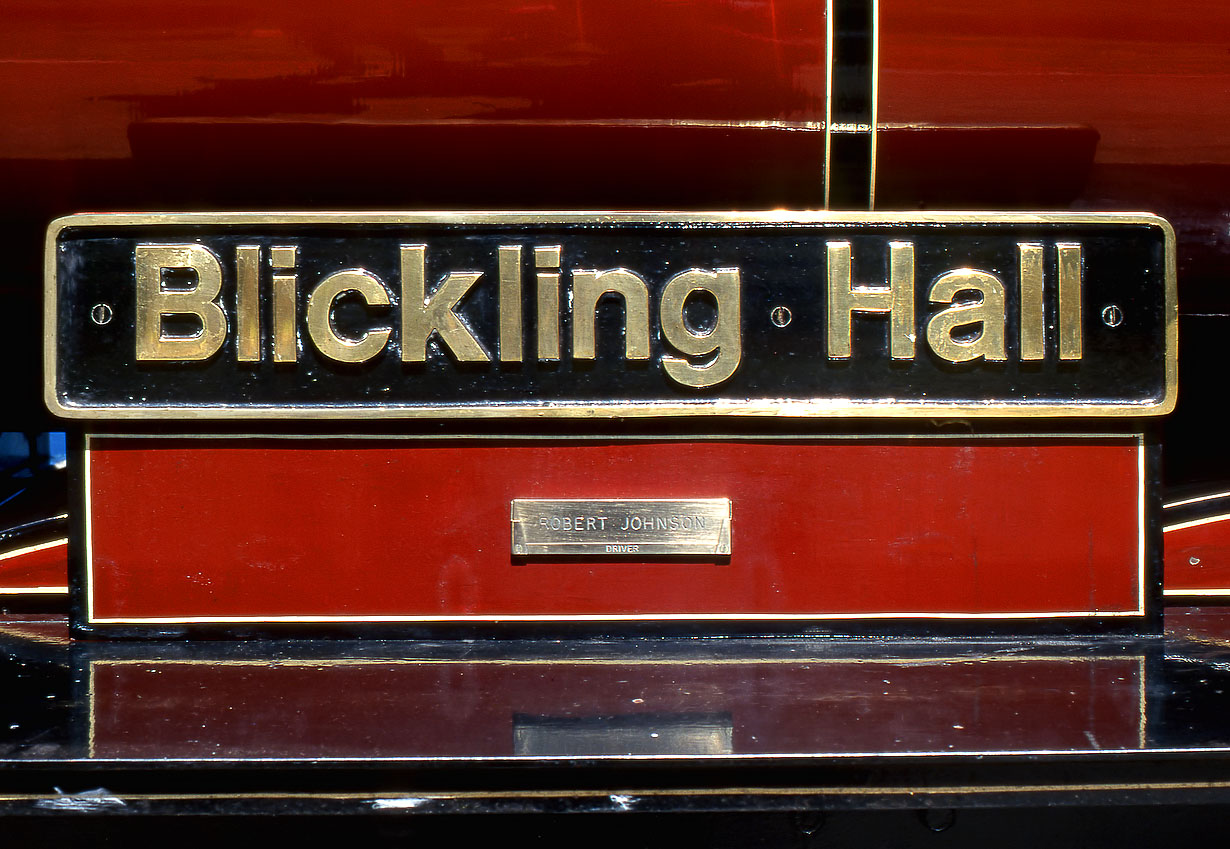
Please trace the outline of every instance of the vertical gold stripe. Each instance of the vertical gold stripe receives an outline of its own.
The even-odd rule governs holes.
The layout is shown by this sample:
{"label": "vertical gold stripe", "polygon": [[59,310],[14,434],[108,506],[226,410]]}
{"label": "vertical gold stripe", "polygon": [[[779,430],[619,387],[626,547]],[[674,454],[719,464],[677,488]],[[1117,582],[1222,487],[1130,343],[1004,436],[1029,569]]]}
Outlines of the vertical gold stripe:
{"label": "vertical gold stripe", "polygon": [[520,245],[498,247],[499,289],[499,357],[502,362],[521,362],[523,358],[523,329],[522,306],[521,263],[522,249]]}
{"label": "vertical gold stripe", "polygon": [[260,324],[259,279],[260,246],[238,246],[236,250],[236,268],[237,290],[236,315],[237,319],[237,359],[241,362],[260,362]]}
{"label": "vertical gold stripe", "polygon": [[1145,659],[1140,655],[1137,659],[1138,691],[1138,744],[1141,749],[1146,748],[1148,741],[1147,712],[1146,683],[1146,672]]}
{"label": "vertical gold stripe", "polygon": [[1138,614],[1144,615],[1146,606],[1145,591],[1145,582],[1147,550],[1146,503],[1146,471],[1147,447],[1143,435],[1137,435],[1138,497],[1138,575],[1137,586]]}
{"label": "vertical gold stripe", "polygon": [[297,280],[295,275],[275,274],[272,279],[272,313],[274,361],[278,363],[292,363],[297,361],[298,354],[296,323]]}
{"label": "vertical gold stripe", "polygon": [[1045,330],[1044,297],[1043,247],[1040,243],[1018,243],[1020,283],[1020,354],[1022,361],[1035,361],[1044,359]]}
{"label": "vertical gold stripe", "polygon": [[1058,259],[1059,347],[1061,360],[1080,360],[1083,354],[1082,265],[1082,246],[1078,243],[1056,243]]}
{"label": "vertical gold stripe", "polygon": [[832,96],[834,65],[834,0],[825,0],[825,66],[826,70],[825,83],[824,144],[823,185],[823,203],[825,210],[830,207],[831,149],[832,135]]}
{"label": "vertical gold stripe", "polygon": [[879,0],[872,0],[871,63],[871,110],[869,119],[870,129],[870,164],[868,210],[873,210],[875,206],[875,195],[877,164],[878,87],[879,47],[878,31],[879,25]]}
{"label": "vertical gold stripe", "polygon": [[84,434],[84,440],[82,464],[83,468],[85,541],[84,539],[86,612],[86,622],[94,622],[93,549],[92,496],[91,487],[92,487],[90,470],[91,464],[91,441],[93,437],[89,434]]}
{"label": "vertical gold stripe", "polygon": [[87,758],[96,758],[96,729],[97,725],[96,710],[97,692],[95,678],[95,660],[88,660],[88,694],[89,704],[87,738]]}

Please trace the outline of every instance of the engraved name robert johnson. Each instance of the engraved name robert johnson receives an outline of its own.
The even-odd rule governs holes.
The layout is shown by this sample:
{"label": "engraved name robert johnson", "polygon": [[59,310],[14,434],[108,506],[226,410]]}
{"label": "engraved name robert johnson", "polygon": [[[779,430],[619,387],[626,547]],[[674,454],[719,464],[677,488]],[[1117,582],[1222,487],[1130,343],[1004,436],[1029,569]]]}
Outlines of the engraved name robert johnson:
{"label": "engraved name robert johnson", "polygon": [[265,418],[756,415],[761,416],[1128,416],[1164,414],[1173,406],[1177,376],[1173,231],[1156,216],[1122,213],[782,213],[280,213],[69,216],[52,226],[48,250],[47,401],[53,412],[80,418]]}
{"label": "engraved name robert johnson", "polygon": [[705,530],[708,526],[708,517],[701,515],[676,514],[668,515],[626,515],[619,517],[589,515],[538,517],[538,525],[544,530],[563,532],[581,532],[615,530],[626,532],[651,532],[661,530]]}
{"label": "engraved name robert johnson", "polygon": [[511,505],[513,554],[566,554],[619,555],[652,553],[725,555],[730,553],[732,504],[728,498],[708,499],[661,499],[639,500],[607,499],[515,499]]}

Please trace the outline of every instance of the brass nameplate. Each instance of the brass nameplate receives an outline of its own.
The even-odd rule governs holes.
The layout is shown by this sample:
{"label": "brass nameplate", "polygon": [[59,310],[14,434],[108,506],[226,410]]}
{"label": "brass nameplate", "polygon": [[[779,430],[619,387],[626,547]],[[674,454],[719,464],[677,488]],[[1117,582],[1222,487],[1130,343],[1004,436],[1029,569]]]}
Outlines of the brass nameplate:
{"label": "brass nameplate", "polygon": [[79,214],[54,223],[47,246],[46,400],[53,413],[76,418],[293,419],[752,416],[845,417],[1159,416],[1174,407],[1177,378],[1177,316],[1173,230],[1160,217],[1123,213],[482,213]]}
{"label": "brass nameplate", "polygon": [[626,557],[646,555],[731,555],[731,501],[725,498],[704,499],[516,499],[511,503],[512,551],[513,555],[584,555]]}

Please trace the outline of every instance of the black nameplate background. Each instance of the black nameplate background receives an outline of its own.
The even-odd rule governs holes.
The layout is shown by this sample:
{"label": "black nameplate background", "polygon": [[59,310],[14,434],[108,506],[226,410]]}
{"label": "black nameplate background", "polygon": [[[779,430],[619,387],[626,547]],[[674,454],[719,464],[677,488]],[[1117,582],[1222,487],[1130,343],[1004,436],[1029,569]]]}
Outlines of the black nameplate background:
{"label": "black nameplate background", "polygon": [[[580,407],[605,415],[771,412],[842,416],[925,415],[956,410],[968,415],[1127,415],[1162,412],[1173,400],[1173,275],[1169,228],[1159,219],[1115,215],[981,216],[779,216],[752,213],[724,215],[441,215],[445,223],[426,223],[429,214],[336,216],[313,223],[308,216],[76,216],[53,225],[48,250],[47,402],[62,415],[97,418],[384,416],[530,414],[576,415]],[[138,243],[204,244],[222,260],[227,339],[218,354],[203,362],[136,362],[134,333],[134,248]],[[660,332],[657,301],[667,280],[684,270],[739,267],[742,285],[742,361],[732,377],[717,386],[694,390],[671,381],[660,362],[669,351]],[[851,359],[834,361],[826,353],[826,241],[850,241],[854,285],[887,286],[889,240],[909,240],[915,245],[916,354],[912,361],[890,359],[886,315],[855,315]],[[459,364],[433,339],[425,364],[406,364],[399,359],[399,244],[427,244],[427,292],[449,271],[476,270],[484,274],[457,309],[492,357],[492,362]],[[937,276],[964,266],[989,272],[1004,282],[1007,362],[947,363],[926,345],[926,320],[945,305],[929,304],[927,293]],[[299,362],[275,365],[270,344],[269,265],[261,271],[262,362],[237,363],[235,341],[235,248],[240,245],[281,246],[298,246]],[[370,362],[349,366],[322,357],[308,339],[303,306],[314,285],[331,272],[362,267],[382,280],[393,302],[388,308],[342,307],[335,318],[339,332],[355,334],[371,327],[393,327],[389,346]],[[606,295],[598,310],[596,360],[574,361],[569,293],[572,269],[610,269],[628,267],[648,281],[650,297],[651,358],[637,362],[624,359],[622,300]],[[1044,243],[1047,345],[1042,361],[1023,362],[1020,357],[1018,242]],[[1080,243],[1083,254],[1083,357],[1060,362],[1056,341],[1056,241]],[[535,288],[533,246],[562,245],[560,361],[540,363],[535,357]],[[522,245],[524,362],[499,362],[497,247]],[[93,305],[109,304],[114,318],[101,326],[90,318]],[[1101,314],[1112,303],[1122,311],[1122,323],[1110,327]],[[781,328],[771,318],[775,307],[788,307],[792,320]],[[688,315],[703,326],[704,303]]]}

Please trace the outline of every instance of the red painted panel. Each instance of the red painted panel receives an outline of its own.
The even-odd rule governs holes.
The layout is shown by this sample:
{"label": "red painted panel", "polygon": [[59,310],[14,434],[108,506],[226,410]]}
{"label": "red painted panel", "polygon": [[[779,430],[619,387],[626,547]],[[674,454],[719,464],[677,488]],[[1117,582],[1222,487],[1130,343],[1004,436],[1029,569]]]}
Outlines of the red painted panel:
{"label": "red painted panel", "polygon": [[[724,727],[729,732],[730,754],[1051,750],[1137,747],[1142,737],[1143,674],[1141,657],[1044,657],[1002,658],[814,659],[804,662],[549,662],[281,661],[100,661],[90,664],[92,757],[493,757],[536,754],[532,745],[517,745],[517,731],[545,721],[567,742],[571,720],[589,733],[572,737],[580,755],[592,751],[604,728],[625,728],[639,720],[647,749],[655,727],[664,733],[682,725]],[[655,753],[672,754],[668,740]]]}
{"label": "red painted panel", "polygon": [[[770,441],[436,441],[391,439],[179,439],[94,437],[89,455],[93,620],[218,617],[500,616],[934,614],[1137,611],[1140,601],[1140,450],[1135,439],[942,439]],[[728,561],[622,562],[515,560],[510,557],[510,501],[525,498],[730,498],[733,512],[732,555]]]}
{"label": "red painted panel", "polygon": [[[130,128],[148,120],[253,118],[268,121],[351,121],[369,126],[410,121],[483,120],[822,120],[824,112],[824,6],[809,0],[671,0],[601,0],[597,2],[521,3],[498,0],[418,0],[411,2],[308,0],[114,0],[101,4],[84,0],[6,0],[0,43],[0,98],[8,128],[0,138],[0,159],[80,159],[128,157]],[[362,149],[317,150],[319,168],[345,167]]]}
{"label": "red painted panel", "polygon": [[1201,523],[1186,526],[1182,523],[1165,531],[1165,592],[1174,595],[1207,595],[1217,598],[1230,598],[1230,516],[1210,516]]}
{"label": "red painted panel", "polygon": [[67,540],[61,539],[31,545],[0,554],[0,596],[7,594],[46,594],[51,593],[64,594],[67,590]]}
{"label": "red painted panel", "polygon": [[[880,0],[879,120],[883,122],[1011,127],[1091,126],[1098,135],[1097,163],[1230,164],[1230,111],[1225,106],[1230,85],[1230,67],[1226,55],[1226,34],[1230,29],[1230,5],[1199,0],[1175,0],[1164,4],[1142,0],[1040,0],[1024,4],[1010,0],[936,0],[922,4],[908,0]],[[1016,159],[1006,159],[1005,173],[1016,167]]]}

